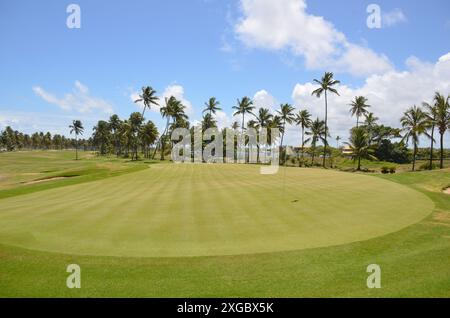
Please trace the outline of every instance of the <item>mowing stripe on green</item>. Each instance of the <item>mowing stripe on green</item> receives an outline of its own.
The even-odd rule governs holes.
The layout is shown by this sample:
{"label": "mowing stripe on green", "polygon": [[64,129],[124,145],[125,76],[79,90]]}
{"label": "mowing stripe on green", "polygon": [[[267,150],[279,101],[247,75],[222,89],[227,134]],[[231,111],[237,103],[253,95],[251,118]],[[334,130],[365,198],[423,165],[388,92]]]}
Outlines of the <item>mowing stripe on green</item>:
{"label": "mowing stripe on green", "polygon": [[426,196],[405,186],[369,176],[317,169],[287,168],[286,173],[281,172],[275,175],[259,175],[259,166],[247,165],[230,165],[163,164],[152,166],[146,170],[107,179],[8,198],[0,201],[0,243],[40,250],[74,254],[145,257],[170,257],[245,254],[302,249],[335,245],[368,239],[397,231],[421,220],[430,213],[434,205]]}

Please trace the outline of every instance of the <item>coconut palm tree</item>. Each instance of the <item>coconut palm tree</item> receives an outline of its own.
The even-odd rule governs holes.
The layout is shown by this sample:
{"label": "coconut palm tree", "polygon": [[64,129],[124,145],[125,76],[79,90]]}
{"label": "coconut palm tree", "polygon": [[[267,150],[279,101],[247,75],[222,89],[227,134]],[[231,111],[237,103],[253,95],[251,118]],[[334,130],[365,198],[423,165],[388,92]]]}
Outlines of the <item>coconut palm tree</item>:
{"label": "coconut palm tree", "polygon": [[242,134],[245,128],[244,122],[245,118],[245,114],[252,114],[253,116],[253,111],[255,107],[254,108],[253,103],[250,98],[244,96],[241,100],[237,99],[237,105],[232,107],[232,108],[236,110],[233,114],[233,116],[239,115],[243,115],[242,116],[241,133],[242,131]]}
{"label": "coconut palm tree", "polygon": [[406,111],[401,119],[402,131],[405,133],[401,141],[408,143],[410,139],[412,140],[414,149],[413,150],[413,158],[412,171],[415,171],[415,165],[417,152],[419,141],[420,136],[423,135],[430,137],[427,132],[428,123],[427,118],[425,114],[420,107],[414,106]]}
{"label": "coconut palm tree", "polygon": [[[185,106],[178,100],[173,96],[169,98],[165,98],[165,106],[160,108],[160,112],[163,118],[166,118],[166,126],[163,133],[159,138],[158,144],[161,150],[161,156],[160,160],[164,160],[165,145],[169,142],[168,138],[171,118],[174,122],[181,121],[186,121],[188,117],[185,113]],[[158,148],[156,146],[153,154],[152,159],[155,157]]]}
{"label": "coconut palm tree", "polygon": [[291,124],[295,119],[293,112],[295,109],[292,105],[288,104],[283,104],[280,106],[280,110],[276,110],[281,119],[283,124],[283,129],[280,148],[282,148],[283,144],[284,136],[286,128],[286,124]]}
{"label": "coconut palm tree", "polygon": [[284,129],[282,120],[280,116],[276,115],[272,117],[272,119],[268,122],[267,127],[267,140],[268,145],[273,145],[276,141],[276,136],[272,136],[272,129],[279,129],[277,130],[281,133],[284,133]]}
{"label": "coconut palm tree", "polygon": [[367,112],[369,113],[365,114],[365,118],[364,125],[368,126],[369,127],[374,127],[379,119],[379,118],[374,115],[375,114],[371,112]]}
{"label": "coconut palm tree", "polygon": [[[303,162],[304,154],[304,149],[305,141],[304,137],[305,133],[305,129],[311,128],[310,127],[312,123],[310,111],[306,110],[300,110],[297,114],[295,118],[295,121],[297,125],[301,127],[301,148],[302,155],[301,157]],[[299,160],[299,164],[300,166],[300,162]]]}
{"label": "coconut palm tree", "polygon": [[239,124],[236,120],[234,123],[233,121],[232,127],[231,125],[232,130],[237,131],[238,128],[239,130]]}
{"label": "coconut palm tree", "polygon": [[425,108],[428,121],[429,129],[431,130],[430,141],[431,141],[430,148],[429,169],[432,170],[433,168],[433,163],[434,143],[435,143],[434,134],[436,124],[437,114],[437,109],[436,105],[432,105],[428,103],[425,102],[421,105]]}
{"label": "coconut palm tree", "polygon": [[274,115],[270,114],[270,110],[266,108],[260,108],[257,115],[256,116],[256,126],[258,129],[263,128],[267,128],[267,126],[270,121],[273,117],[273,116]]}
{"label": "coconut palm tree", "polygon": [[139,98],[134,101],[136,103],[143,102],[144,106],[142,113],[142,117],[144,117],[144,115],[146,108],[150,109],[152,104],[155,105],[159,106],[158,102],[159,98],[156,95],[156,91],[150,86],[146,86],[148,87],[142,87],[142,92],[143,93],[139,94]]}
{"label": "coconut palm tree", "polygon": [[130,115],[130,117],[128,121],[130,125],[131,133],[131,145],[133,150],[132,155],[132,160],[138,160],[138,155],[139,137],[141,133],[142,125],[144,120],[143,116],[139,113],[135,112]]}
{"label": "coconut palm tree", "polygon": [[76,160],[78,160],[78,135],[82,135],[84,131],[84,128],[81,121],[79,120],[73,120],[72,124],[70,125],[69,126],[70,130],[70,134],[75,133],[76,143]]}
{"label": "coconut palm tree", "polygon": [[314,164],[316,146],[318,141],[322,141],[325,147],[326,143],[327,145],[327,140],[326,136],[327,132],[324,121],[320,120],[317,118],[316,120],[312,122],[310,126],[310,130],[306,132],[306,135],[311,136],[312,159],[311,163]]}
{"label": "coconut palm tree", "polygon": [[358,162],[357,167],[357,171],[361,171],[361,159],[366,158],[374,160],[378,160],[374,155],[373,157],[374,150],[371,146],[369,142],[369,137],[368,133],[364,128],[360,127],[355,127],[357,128],[352,129],[350,140],[346,143],[352,151],[352,156],[353,160]]}
{"label": "coconut palm tree", "polygon": [[339,149],[339,142],[341,139],[341,137],[340,136],[336,136],[336,139],[335,137],[337,144],[337,149]]}
{"label": "coconut palm tree", "polygon": [[368,112],[367,108],[371,107],[367,103],[368,99],[366,97],[362,96],[356,96],[354,100],[351,102],[350,106],[350,112],[352,116],[356,116],[357,120],[356,125],[356,127],[359,127],[359,118],[362,116],[367,114]]}
{"label": "coconut palm tree", "polygon": [[109,126],[114,139],[114,147],[116,155],[117,156],[119,156],[120,153],[119,136],[118,132],[121,124],[121,121],[117,114],[115,114],[111,116],[109,120]]}
{"label": "coconut palm tree", "polygon": [[[273,116],[274,115],[270,114],[270,110],[266,108],[260,108],[256,117],[256,122],[255,127],[258,133],[258,138],[260,138],[259,133],[262,129],[267,129],[269,124],[273,117]],[[257,147],[257,161],[259,164],[260,158],[260,140],[258,140]]]}
{"label": "coconut palm tree", "polygon": [[207,129],[212,128],[217,128],[217,122],[210,113],[208,113],[204,115],[202,121],[202,130],[204,133]]}
{"label": "coconut palm tree", "polygon": [[220,103],[221,102],[217,101],[215,97],[211,97],[207,103],[205,103],[206,108],[203,111],[203,113],[208,112],[211,117],[214,113],[215,115],[217,110],[218,111],[222,109],[219,107]]}
{"label": "coconut palm tree", "polygon": [[108,122],[104,121],[105,120],[102,120],[98,121],[97,125],[93,127],[93,143],[99,147],[99,151],[101,155],[105,155],[107,153],[109,141],[110,141],[110,130]]}
{"label": "coconut palm tree", "polygon": [[[334,79],[334,74],[331,72],[326,72],[321,80],[314,79],[313,81],[320,86],[320,87],[313,91],[311,95],[315,95],[319,99],[323,93],[325,97],[325,122],[324,120],[325,128],[325,141],[327,141],[328,131],[328,108],[327,93],[328,91],[335,94],[339,95],[338,91],[332,86],[340,84],[340,81]],[[327,142],[325,142],[324,149],[323,166],[325,169],[325,164],[327,148]]]}
{"label": "coconut palm tree", "polygon": [[435,124],[438,129],[440,136],[440,169],[443,169],[444,141],[444,136],[447,129],[450,125],[450,107],[449,103],[450,95],[446,98],[440,93],[436,92],[434,99],[436,110],[436,124]]}
{"label": "coconut palm tree", "polygon": [[152,121],[148,121],[142,128],[140,131],[139,135],[144,153],[145,158],[149,158],[149,153],[150,145],[154,144],[158,138],[159,134],[158,130],[156,126]]}

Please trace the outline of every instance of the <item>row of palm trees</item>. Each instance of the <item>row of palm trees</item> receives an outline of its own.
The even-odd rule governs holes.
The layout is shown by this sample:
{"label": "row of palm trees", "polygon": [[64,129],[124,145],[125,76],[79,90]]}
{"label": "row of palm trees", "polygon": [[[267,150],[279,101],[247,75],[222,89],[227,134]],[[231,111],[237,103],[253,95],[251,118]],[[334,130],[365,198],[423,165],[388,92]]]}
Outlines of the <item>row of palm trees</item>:
{"label": "row of palm trees", "polygon": [[[237,100],[237,104],[231,108],[234,110],[233,116],[241,116],[241,132],[243,133],[246,128],[265,129],[277,128],[281,132],[280,149],[283,149],[286,129],[288,125],[296,124],[301,129],[301,155],[303,160],[305,144],[309,143],[314,150],[319,142],[323,144],[322,164],[325,168],[330,136],[328,125],[329,94],[340,95],[336,87],[341,82],[335,79],[333,73],[327,71],[321,79],[313,80],[319,87],[310,94],[319,98],[324,97],[325,110],[323,120],[317,118],[313,121],[310,113],[306,109],[295,112],[295,108],[289,104],[282,104],[278,110],[273,115],[268,108],[260,108],[256,114],[253,101],[247,96]],[[437,128],[440,135],[440,167],[443,168],[443,143],[444,135],[450,124],[450,115],[449,98],[437,93],[432,104],[424,103],[422,108],[415,106],[407,110],[401,120],[403,135],[402,141],[407,143],[412,140],[413,148],[413,171],[415,167],[415,162],[420,136],[425,135],[431,139],[431,145],[430,168],[432,166],[435,129]],[[162,118],[167,121],[163,133],[158,137],[152,158],[154,158],[157,151],[160,150],[162,161],[166,150],[166,146],[170,144],[170,132],[176,128],[189,128],[188,117],[185,112],[185,106],[173,96],[166,98],[164,105],[160,106],[156,92],[151,86],[144,87],[135,102],[143,105],[142,115],[138,116],[135,112],[125,124],[129,125],[129,134],[134,151],[132,158],[137,158],[137,138],[141,133],[145,111],[154,107],[158,107]],[[369,109],[368,99],[364,96],[357,96],[350,103],[350,115],[356,117],[356,126],[351,132],[351,136],[347,144],[352,148],[360,169],[360,157],[371,157],[372,148],[370,130],[378,119]],[[203,130],[217,126],[217,121],[214,117],[217,111],[221,110],[220,103],[215,97],[211,97],[206,103],[203,111],[202,126]],[[115,148],[119,150],[120,120],[114,114],[107,126],[114,138]],[[71,128],[71,133],[80,134],[80,122],[75,120]],[[238,122],[233,122],[232,129],[237,130],[239,126]],[[246,116],[252,116],[251,120],[245,125]],[[364,127],[360,127],[362,117],[364,117]],[[101,129],[101,125],[97,125],[95,133]],[[147,126],[147,130],[154,130],[154,128]],[[146,144],[152,140],[147,138]],[[338,143],[341,137],[336,137]],[[313,150],[313,161],[315,155]],[[282,155],[282,160],[286,159]],[[98,134],[100,138],[102,134]]]}
{"label": "row of palm trees", "polygon": [[440,136],[440,155],[439,166],[441,170],[444,166],[444,136],[447,130],[450,126],[450,96],[446,97],[440,93],[436,92],[432,104],[423,102],[422,107],[414,106],[410,108],[405,112],[400,121],[403,129],[404,135],[403,140],[407,142],[411,141],[413,145],[413,163],[412,170],[415,170],[416,157],[420,138],[423,135],[430,139],[431,143],[430,148],[429,169],[433,169],[433,153],[435,141],[435,130],[437,129]]}

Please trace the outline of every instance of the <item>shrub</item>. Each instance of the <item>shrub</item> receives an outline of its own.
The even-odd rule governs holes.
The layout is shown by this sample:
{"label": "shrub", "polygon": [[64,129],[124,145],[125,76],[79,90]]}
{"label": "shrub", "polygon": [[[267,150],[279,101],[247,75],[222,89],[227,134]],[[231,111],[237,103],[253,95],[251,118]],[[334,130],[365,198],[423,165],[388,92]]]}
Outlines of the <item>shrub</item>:
{"label": "shrub", "polygon": [[384,174],[388,174],[390,170],[390,168],[386,166],[382,166],[384,167],[381,167],[381,173]]}
{"label": "shrub", "polygon": [[438,165],[434,163],[430,166],[430,164],[431,163],[427,162],[419,166],[419,170],[433,170],[438,168]]}
{"label": "shrub", "polygon": [[395,174],[396,172],[396,168],[397,167],[393,166],[389,168],[389,173],[391,174]]}

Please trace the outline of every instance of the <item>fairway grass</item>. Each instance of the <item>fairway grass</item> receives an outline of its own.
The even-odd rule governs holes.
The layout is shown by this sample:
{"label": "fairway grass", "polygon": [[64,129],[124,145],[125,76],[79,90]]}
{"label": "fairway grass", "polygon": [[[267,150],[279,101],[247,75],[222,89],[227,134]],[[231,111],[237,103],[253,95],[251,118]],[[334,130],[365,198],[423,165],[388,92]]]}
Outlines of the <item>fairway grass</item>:
{"label": "fairway grass", "polygon": [[[129,169],[130,161],[119,160],[115,163],[88,154],[77,163],[72,160],[74,154],[67,152],[0,153],[0,175],[7,175],[0,183],[11,183],[16,174],[21,181],[14,187],[0,192],[0,209],[5,204],[20,204],[28,210],[18,215],[10,209],[1,211],[0,226],[16,246],[1,241],[0,246],[0,297],[450,297],[450,197],[441,191],[450,185],[450,170],[368,176],[311,169],[290,168],[273,177],[272,182],[262,180],[253,170],[254,166],[231,166],[235,172],[225,170],[220,166],[208,166],[204,174],[193,172],[199,192],[195,202],[203,201],[215,206],[208,198],[222,181],[207,182],[208,175],[220,175],[235,192],[240,188],[239,201],[225,195],[216,198],[226,213],[254,205],[251,189],[259,189],[265,206],[271,208],[264,214],[255,213],[255,221],[249,222],[249,212],[239,221],[247,224],[260,221],[262,214],[276,224],[281,223],[273,200],[284,206],[294,207],[314,194],[318,199],[318,205],[341,207],[372,194],[377,195],[376,191],[369,191],[365,183],[370,180],[379,185],[411,193],[422,201],[422,195],[432,202],[432,213],[426,217],[427,211],[423,211],[424,218],[409,226],[405,224],[414,221],[407,212],[404,216],[410,220],[387,235],[386,223],[380,222],[385,234],[369,239],[346,243],[331,242],[331,246],[315,248],[301,248],[265,253],[257,252],[231,255],[187,257],[114,257],[38,251],[30,245],[34,238],[25,234],[44,230],[55,234],[60,223],[65,229],[74,229],[81,224],[83,231],[103,241],[117,235],[134,237],[121,229],[121,222],[130,226],[130,214],[119,217],[105,209],[102,216],[96,219],[96,211],[82,212],[84,206],[93,206],[93,199],[98,207],[107,204],[108,198],[101,199],[102,190],[119,201],[121,191],[129,191],[129,199],[137,205],[144,204],[141,198],[157,193],[160,199],[148,202],[150,211],[153,205],[161,207],[160,218],[165,217],[173,206],[163,206],[160,201],[164,198],[171,203],[176,195],[167,191],[176,189],[177,193],[193,188],[177,182],[175,166],[149,165],[142,161],[138,163],[140,172],[115,176],[109,173],[97,174],[99,166],[110,165],[127,168],[120,173],[133,172],[134,166]],[[191,231],[199,229],[201,224],[209,224],[209,237],[220,237],[211,231],[229,228],[226,233],[232,233],[242,241],[246,234],[230,232],[235,223],[219,222],[213,210],[204,215],[205,220],[190,228],[189,218],[180,220],[175,225],[186,223]],[[85,175],[43,184],[23,186],[20,182],[64,173],[68,170],[85,170]],[[369,264],[378,264],[382,268],[381,289],[368,289],[366,283],[368,275],[366,269]],[[81,268],[81,289],[66,288],[68,264],[79,264]],[[330,196],[348,183],[358,182],[354,195],[345,200]],[[66,203],[48,210],[52,206],[45,203],[56,190],[66,197]],[[75,238],[72,248],[81,246],[80,233],[64,233],[55,239],[67,242],[70,237]],[[297,223],[301,220],[296,212],[289,209],[285,213]],[[274,232],[268,232],[260,239],[266,243],[274,239]],[[369,200],[364,203],[363,211],[375,204],[387,204]],[[363,229],[377,215],[377,210],[373,216],[366,214],[367,222],[362,224]],[[99,225],[96,229],[89,228],[89,217]],[[100,235],[108,226],[111,231],[106,239]],[[40,207],[32,204],[31,198],[47,209],[40,213]],[[153,178],[156,168],[161,170],[160,179]],[[53,222],[47,225],[40,221],[41,216]],[[160,236],[165,242],[170,242],[170,236]],[[109,217],[118,221],[114,224],[107,222]],[[187,174],[179,173],[179,179],[187,178]],[[300,177],[311,173],[310,180]],[[148,174],[149,180],[138,180]],[[172,182],[164,182],[163,178],[169,178]],[[384,215],[390,222],[392,215]],[[399,202],[396,195],[392,204]],[[332,182],[332,176],[341,180]],[[34,155],[46,159],[33,159]],[[131,211],[136,207],[130,202]],[[255,234],[256,227],[248,235]],[[86,199],[78,198],[82,193]],[[193,203],[184,202],[185,207]]]}
{"label": "fairway grass", "polygon": [[397,231],[421,220],[431,213],[434,203],[424,195],[404,186],[377,178],[328,170],[285,168],[275,175],[260,175],[258,166],[243,165],[161,164],[152,166],[145,170],[116,177],[4,199],[0,207],[0,243],[38,250],[72,254],[106,256],[169,257],[229,255],[263,253],[329,246],[365,240]]}

